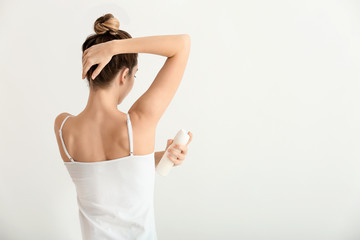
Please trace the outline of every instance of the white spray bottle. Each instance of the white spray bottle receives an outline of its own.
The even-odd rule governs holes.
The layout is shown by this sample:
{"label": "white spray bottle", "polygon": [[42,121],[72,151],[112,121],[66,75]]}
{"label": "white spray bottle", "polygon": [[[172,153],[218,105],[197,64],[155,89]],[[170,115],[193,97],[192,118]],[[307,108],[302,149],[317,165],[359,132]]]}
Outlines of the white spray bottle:
{"label": "white spray bottle", "polygon": [[[157,173],[162,176],[167,176],[174,164],[167,156],[168,152],[166,151],[161,159],[158,164],[156,168]],[[180,129],[176,135],[173,142],[168,148],[168,149],[174,145],[176,144],[185,145],[188,141],[190,137],[187,130],[181,129]],[[175,151],[180,152],[180,150],[176,149],[174,149]]]}

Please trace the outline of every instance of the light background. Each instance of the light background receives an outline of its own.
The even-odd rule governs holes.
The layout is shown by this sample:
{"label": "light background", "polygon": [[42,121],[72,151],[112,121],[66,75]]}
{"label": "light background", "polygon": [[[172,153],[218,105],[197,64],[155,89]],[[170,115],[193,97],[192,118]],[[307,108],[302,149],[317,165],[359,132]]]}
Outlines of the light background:
{"label": "light background", "polygon": [[[356,1],[253,1],[171,1],[167,0],[149,1],[5,1],[0,1],[0,58],[1,76],[0,99],[1,106],[0,131],[0,240],[42,239],[63,240],[81,239],[75,188],[60,156],[53,129],[54,119],[61,111],[76,115],[85,107],[88,95],[87,81],[82,79],[81,46],[87,36],[93,33],[93,23],[100,16],[109,12],[120,20],[120,29],[128,31],[134,37],[189,33],[192,41],[191,52],[183,80],[174,98],[158,125],[155,151],[164,150],[167,139],[172,138],[181,127],[192,131],[194,136],[186,159],[182,165],[173,169],[166,178],[156,174],[155,197],[155,216],[159,240],[207,239],[278,240],[360,240],[360,107],[359,65],[360,61],[360,3]],[[166,59],[161,56],[140,53],[139,58],[139,70],[133,90],[118,108],[125,113],[147,89]]]}

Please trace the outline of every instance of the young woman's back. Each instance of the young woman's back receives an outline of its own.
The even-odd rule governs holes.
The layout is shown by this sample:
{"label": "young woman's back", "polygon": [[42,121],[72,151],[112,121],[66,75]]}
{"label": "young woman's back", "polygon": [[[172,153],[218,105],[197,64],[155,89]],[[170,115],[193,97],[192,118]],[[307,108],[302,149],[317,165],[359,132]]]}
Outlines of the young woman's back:
{"label": "young woman's back", "polygon": [[[110,13],[95,21],[95,30],[102,30],[95,36],[90,36],[83,46],[84,55],[83,60],[84,73],[89,81],[90,87],[90,93],[88,103],[84,111],[75,116],[67,113],[62,113],[56,118],[54,127],[61,156],[76,188],[79,211],[79,216],[83,239],[157,239],[154,219],[153,198],[153,192],[156,162],[154,150],[156,127],[161,117],[174,96],[181,81],[190,51],[190,39],[188,35],[169,35],[138,38],[132,38],[121,30],[113,30],[112,25],[117,22]],[[156,54],[168,57],[149,89],[132,105],[127,114],[118,111],[116,106],[122,101],[132,88],[137,65],[137,56],[139,52]],[[124,63],[126,67],[121,67],[118,63]],[[119,40],[111,41],[114,37]]]}
{"label": "young woman's back", "polygon": [[[127,115],[119,111],[112,114],[107,114],[96,118],[80,112],[76,117],[65,113],[61,118],[63,122],[67,116],[71,116],[64,124],[62,131],[63,133],[63,140],[66,145],[67,150],[70,154],[72,158],[80,162],[88,162],[105,161],[122,157],[129,155],[130,144],[128,140],[129,136],[127,125]],[[146,121],[142,121],[134,110],[134,112],[128,112],[131,119],[133,137],[134,151],[134,155],[144,155],[154,152],[155,146],[155,142],[156,126],[150,124]],[[65,151],[61,151],[64,163],[71,161],[66,155]]]}

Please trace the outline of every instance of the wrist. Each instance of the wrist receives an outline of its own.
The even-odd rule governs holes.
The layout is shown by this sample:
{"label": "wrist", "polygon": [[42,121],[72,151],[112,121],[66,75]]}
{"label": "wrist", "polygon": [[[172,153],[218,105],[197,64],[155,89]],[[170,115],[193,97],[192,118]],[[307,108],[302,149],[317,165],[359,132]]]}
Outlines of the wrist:
{"label": "wrist", "polygon": [[118,54],[117,47],[118,49],[118,39],[110,41],[110,51],[112,55],[113,56]]}

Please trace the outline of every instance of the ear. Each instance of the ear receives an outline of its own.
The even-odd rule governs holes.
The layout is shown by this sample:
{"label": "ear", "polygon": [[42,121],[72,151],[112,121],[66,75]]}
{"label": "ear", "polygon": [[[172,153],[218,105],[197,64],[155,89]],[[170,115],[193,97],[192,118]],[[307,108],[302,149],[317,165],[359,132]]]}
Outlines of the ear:
{"label": "ear", "polygon": [[120,75],[120,85],[125,83],[125,80],[127,80],[127,77],[129,72],[129,68],[126,68],[125,66],[125,68],[121,70]]}

